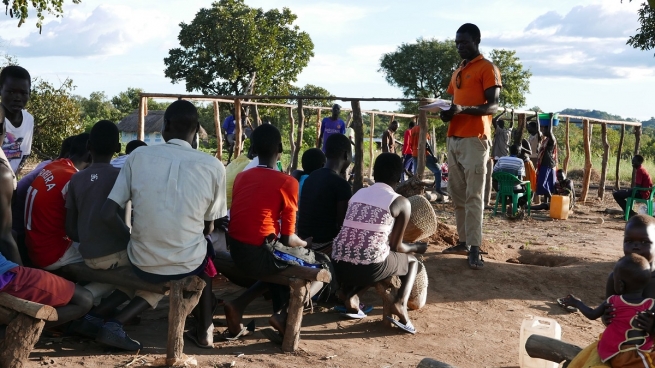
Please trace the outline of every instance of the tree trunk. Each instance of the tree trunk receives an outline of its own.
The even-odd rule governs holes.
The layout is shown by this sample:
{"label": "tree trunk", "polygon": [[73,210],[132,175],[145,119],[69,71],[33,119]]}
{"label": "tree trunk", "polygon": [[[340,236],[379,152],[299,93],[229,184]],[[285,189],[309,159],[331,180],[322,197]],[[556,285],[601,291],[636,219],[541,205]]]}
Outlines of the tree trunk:
{"label": "tree trunk", "polygon": [[526,351],[530,357],[558,363],[565,361],[571,361],[582,349],[578,346],[563,342],[559,340],[539,335],[532,335],[526,340],[525,347]]}
{"label": "tree trunk", "polygon": [[231,158],[235,159],[241,154],[242,146],[242,130],[241,103],[241,99],[234,99],[234,107],[235,129],[235,140],[233,157]]}
{"label": "tree trunk", "polygon": [[583,119],[583,140],[585,156],[585,162],[583,179],[582,188],[582,192],[580,198],[580,202],[584,203],[586,200],[589,188],[591,173],[592,165],[591,158],[590,135],[590,123],[588,119]]}
{"label": "tree trunk", "polygon": [[288,312],[289,310],[285,328],[285,333],[282,345],[282,350],[286,352],[293,352],[297,350],[300,338],[300,331],[302,322],[304,305],[309,297],[309,287],[310,283],[308,280],[298,279],[292,279],[290,286],[290,298]]}
{"label": "tree trunk", "polygon": [[[420,129],[418,144],[417,165],[415,169],[417,179],[422,180],[425,178],[423,177],[426,163],[426,154],[427,132],[428,134],[427,125],[427,116],[425,110],[419,110],[419,117],[418,122]],[[429,103],[427,99],[423,99],[419,102],[419,106],[425,105]]]}
{"label": "tree trunk", "polygon": [[352,100],[351,103],[353,114],[352,124],[355,135],[355,162],[353,170],[354,175],[353,190],[353,194],[363,187],[363,123],[361,109],[359,100]]}
{"label": "tree trunk", "polygon": [[374,148],[375,144],[373,140],[374,139],[375,119],[375,114],[371,114],[370,118],[369,147],[369,163],[368,178],[372,178],[373,173],[374,155]]}
{"label": "tree trunk", "polygon": [[255,123],[255,128],[261,125],[262,125],[262,121],[258,111],[258,105],[254,105],[254,114],[253,119]]}
{"label": "tree trunk", "polygon": [[222,161],[222,149],[223,147],[221,125],[220,119],[219,104],[217,101],[213,101],[214,115],[214,119],[215,131],[217,142],[217,151],[215,157]]}
{"label": "tree trunk", "polygon": [[620,139],[618,144],[617,155],[617,159],[615,177],[615,190],[620,190],[620,166],[621,162],[623,145],[626,126],[621,124]]}
{"label": "tree trunk", "polygon": [[568,117],[566,118],[565,127],[565,149],[566,155],[564,161],[563,168],[564,172],[568,173],[568,166],[570,159],[571,152],[570,151],[570,137],[569,133],[570,123],[570,118]]}
{"label": "tree trunk", "polygon": [[[289,137],[290,147],[289,151],[292,155],[295,151],[295,142],[294,137],[295,121],[293,115],[293,110],[292,108],[288,108],[289,126]],[[293,160],[291,159],[289,164],[286,170],[288,175],[289,173],[290,175],[292,167],[293,162]]]}
{"label": "tree trunk", "polygon": [[0,367],[15,368],[20,368],[32,366],[28,361],[29,354],[38,340],[45,324],[43,320],[33,318],[23,314],[19,314],[8,324],[5,339],[0,342]]}
{"label": "tree trunk", "polygon": [[608,142],[607,133],[607,124],[602,122],[601,129],[601,138],[603,146],[602,164],[600,182],[598,192],[598,196],[601,200],[604,198],[605,190],[605,185],[607,173],[607,168],[609,157],[609,149],[610,147]]}
{"label": "tree trunk", "polygon": [[292,171],[298,169],[298,164],[299,156],[302,145],[304,124],[304,119],[303,100],[298,98],[298,121],[296,143],[293,151],[292,164]]}

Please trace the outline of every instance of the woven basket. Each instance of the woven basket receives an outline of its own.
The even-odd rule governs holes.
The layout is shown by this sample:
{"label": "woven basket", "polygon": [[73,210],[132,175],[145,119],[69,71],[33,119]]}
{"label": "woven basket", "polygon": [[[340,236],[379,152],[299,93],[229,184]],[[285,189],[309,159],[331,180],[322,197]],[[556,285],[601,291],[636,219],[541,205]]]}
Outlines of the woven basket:
{"label": "woven basket", "polygon": [[408,198],[411,205],[411,215],[403,237],[403,241],[406,242],[412,243],[431,236],[437,231],[437,220],[436,215],[429,201],[423,196],[416,195]]}
{"label": "woven basket", "polygon": [[409,297],[408,304],[408,309],[412,310],[416,310],[422,308],[426,304],[428,285],[428,278],[427,274],[426,269],[423,263],[419,261],[419,266],[415,280]]}

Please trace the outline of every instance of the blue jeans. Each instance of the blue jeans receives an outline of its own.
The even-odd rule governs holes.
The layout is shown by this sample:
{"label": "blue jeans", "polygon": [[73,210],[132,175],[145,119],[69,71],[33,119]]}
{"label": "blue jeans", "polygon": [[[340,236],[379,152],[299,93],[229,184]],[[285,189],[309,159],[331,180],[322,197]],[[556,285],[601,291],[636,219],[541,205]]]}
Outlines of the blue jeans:
{"label": "blue jeans", "polygon": [[403,172],[401,178],[401,182],[405,182],[407,179],[405,172],[405,170],[413,174],[415,173],[415,164],[411,154],[406,154],[404,155],[403,156]]}
{"label": "blue jeans", "polygon": [[[428,155],[426,158],[426,168],[430,170],[434,174],[435,178],[435,189],[434,187],[435,192],[445,196],[449,195],[444,192],[441,187],[441,181],[442,173],[440,167],[433,156]],[[418,167],[417,166],[416,158],[412,158],[414,168]]]}

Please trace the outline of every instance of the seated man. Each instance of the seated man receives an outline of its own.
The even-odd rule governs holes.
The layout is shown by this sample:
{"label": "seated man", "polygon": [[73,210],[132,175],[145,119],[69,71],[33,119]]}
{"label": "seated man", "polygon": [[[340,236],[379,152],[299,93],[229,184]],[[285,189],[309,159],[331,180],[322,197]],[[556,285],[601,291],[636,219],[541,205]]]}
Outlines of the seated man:
{"label": "seated man", "polygon": [[[526,175],[525,164],[523,160],[517,157],[520,148],[516,145],[512,145],[509,149],[510,156],[504,156],[500,157],[494,166],[493,171],[494,173],[499,172],[504,172],[516,176],[519,180],[523,180],[524,176]],[[515,193],[524,192],[525,190],[522,185],[516,185],[514,188]],[[519,198],[519,206],[524,205],[528,200],[524,197]],[[497,183],[494,181],[494,189],[498,191]]]}
{"label": "seated man", "polygon": [[[206,272],[208,251],[212,248],[204,237],[212,231],[213,221],[226,215],[225,184],[225,168],[216,158],[192,148],[191,143],[200,127],[196,107],[188,101],[178,99],[165,110],[162,134],[166,144],[143,147],[131,153],[120,173],[113,188],[101,210],[105,220],[115,233],[124,234],[130,231],[120,216],[119,208],[124,208],[129,200],[133,201],[134,219],[131,236],[127,248],[127,255],[138,277],[148,282],[157,283],[183,279],[188,276],[197,275],[207,282],[197,307],[193,313],[198,326],[185,335],[200,347],[213,348],[212,300],[211,279],[215,274],[213,267]],[[138,350],[142,345],[126,335],[122,327],[124,323],[148,308],[155,307],[164,295],[140,291],[117,316],[106,322],[95,339],[102,343],[128,350]]]}
{"label": "seated man", "polygon": [[34,302],[51,306],[56,308],[59,320],[46,323],[47,328],[62,324],[82,316],[92,307],[93,299],[91,293],[82,287],[62,278],[45,271],[21,266],[22,262],[11,232],[12,215],[10,206],[13,192],[13,171],[6,160],[0,160],[0,291],[16,297]]}
{"label": "seated man", "polygon": [[[52,162],[52,160],[45,160],[37,165],[36,168],[21,178],[17,185],[16,191],[12,205],[12,229],[14,232],[18,248],[21,254],[21,258],[26,265],[31,265],[25,244],[25,219],[24,214],[27,192],[35,179],[44,167]],[[62,144],[59,155],[56,159],[68,158],[74,136],[64,139]]]}
{"label": "seated man", "polygon": [[[110,121],[104,120],[96,123],[91,129],[88,145],[93,162],[88,168],[73,175],[68,185],[68,193],[66,203],[66,232],[70,239],[79,243],[79,251],[88,267],[95,269],[110,269],[130,265],[126,250],[130,237],[129,232],[115,232],[103,221],[101,209],[113,187],[120,170],[109,163],[113,155],[121,149],[117,125]],[[134,295],[134,291],[120,288],[79,321],[77,321],[71,326],[71,330],[84,336],[95,338],[104,321],[118,307]],[[107,284],[92,283],[84,286],[97,298],[117,288]]]}
{"label": "seated man", "polygon": [[[632,166],[636,169],[635,187],[648,188],[654,187],[651,177],[647,171],[643,166],[644,158],[640,155],[635,155],[632,160]],[[619,205],[625,214],[627,203],[627,198],[632,196],[633,187],[628,189],[613,191],[613,196],[618,205]],[[650,191],[640,191],[636,193],[640,198],[647,199],[650,195]],[[631,211],[629,215],[631,217],[637,214],[635,211]]]}
{"label": "seated man", "polygon": [[122,155],[112,160],[111,161],[111,165],[116,168],[121,169],[129,156],[136,148],[148,145],[140,140],[131,140],[126,146],[126,150],[125,155]]}
{"label": "seated man", "polygon": [[302,239],[312,237],[312,249],[331,255],[332,242],[339,232],[344,220],[349,200],[352,194],[350,184],[339,174],[350,165],[352,159],[349,140],[345,135],[335,134],[328,138],[325,145],[325,153],[327,160],[324,167],[313,172],[305,181],[305,188],[300,196],[298,216],[298,234]]}
{"label": "seated man", "polygon": [[559,169],[557,172],[557,181],[555,186],[557,194],[563,196],[569,196],[569,209],[573,208],[575,204],[575,200],[576,198],[575,193],[574,184],[572,180],[567,178],[567,176],[563,169]]}
{"label": "seated man", "polygon": [[428,244],[404,244],[402,238],[411,214],[410,202],[392,190],[399,184],[403,168],[401,157],[391,153],[382,153],[375,161],[373,170],[375,182],[373,186],[361,189],[350,199],[344,224],[333,244],[332,257],[337,279],[341,281],[345,297],[346,315],[352,318],[362,318],[366,316],[359,306],[358,294],[377,282],[395,275],[399,276],[402,284],[392,307],[392,314],[399,317],[398,321],[394,320],[391,315],[384,316],[405,331],[413,334],[416,332],[408,316],[407,304],[418,268],[418,260],[411,253],[425,253]]}
{"label": "seated man", "polygon": [[[293,247],[306,247],[307,243],[294,234],[295,228],[297,205],[298,183],[294,178],[275,169],[277,157],[282,150],[281,135],[276,126],[265,124],[256,128],[251,135],[251,142],[254,152],[259,158],[259,166],[237,175],[234,185],[228,232],[230,239],[230,251],[233,261],[244,273],[256,278],[263,277],[277,273],[288,267],[287,263],[273,256],[273,249],[282,250],[286,253],[294,253]],[[285,329],[290,290],[288,286],[259,282],[236,300],[225,304],[225,312],[229,331],[232,336],[239,336],[242,331],[241,318],[248,303],[261,293],[263,287],[267,287],[272,296],[274,313],[268,321],[282,336]],[[313,254],[310,250],[306,254]]]}
{"label": "seated man", "polygon": [[66,216],[65,202],[70,178],[77,172],[87,167],[90,162],[90,158],[87,146],[89,133],[84,133],[74,137],[69,157],[56,160],[44,167],[27,191],[25,210],[25,241],[29,256],[35,266],[49,270],[56,270],[68,264],[82,262],[82,257],[77,249],[79,244],[72,241],[66,234],[65,228]]}

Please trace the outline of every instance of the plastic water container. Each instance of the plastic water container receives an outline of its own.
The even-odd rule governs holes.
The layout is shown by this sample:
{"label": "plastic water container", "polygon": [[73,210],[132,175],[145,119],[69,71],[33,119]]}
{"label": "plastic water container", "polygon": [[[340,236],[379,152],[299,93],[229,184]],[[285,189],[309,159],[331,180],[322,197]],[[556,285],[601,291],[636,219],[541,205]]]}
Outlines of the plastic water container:
{"label": "plastic water container", "polygon": [[550,205],[550,217],[554,219],[559,219],[566,220],[569,215],[569,210],[570,198],[567,196],[556,195],[552,195]]}
{"label": "plastic water container", "polygon": [[549,318],[531,316],[523,320],[520,332],[519,359],[519,366],[522,368],[558,368],[559,364],[554,362],[550,362],[545,360],[532,358],[528,355],[525,349],[525,344],[528,338],[534,334],[548,337],[556,339],[561,339],[561,327],[556,320]]}
{"label": "plastic water container", "polygon": [[[539,124],[542,126],[548,126],[550,123],[550,114],[548,113],[540,113],[539,115],[538,113]],[[553,117],[553,126],[557,126],[559,123],[559,114],[554,112]]]}

